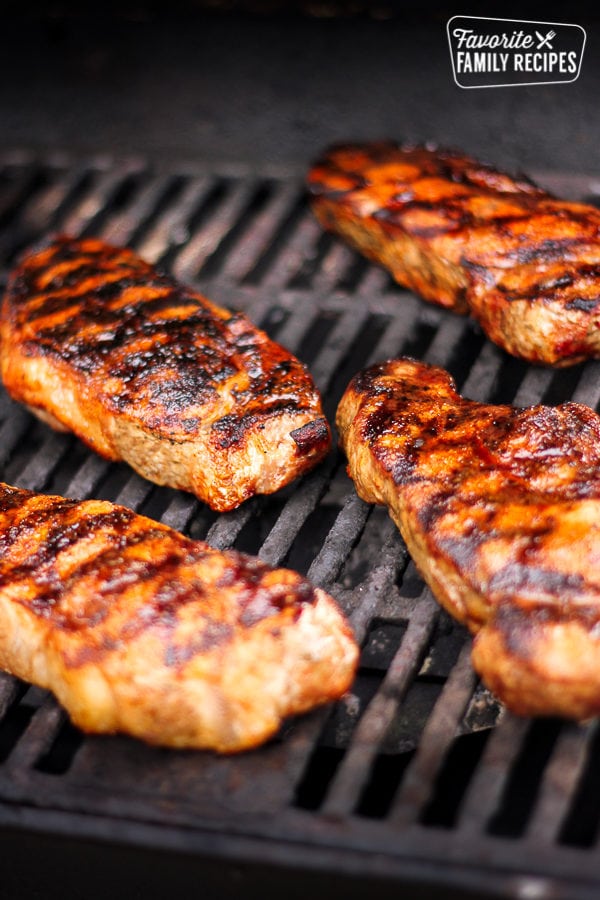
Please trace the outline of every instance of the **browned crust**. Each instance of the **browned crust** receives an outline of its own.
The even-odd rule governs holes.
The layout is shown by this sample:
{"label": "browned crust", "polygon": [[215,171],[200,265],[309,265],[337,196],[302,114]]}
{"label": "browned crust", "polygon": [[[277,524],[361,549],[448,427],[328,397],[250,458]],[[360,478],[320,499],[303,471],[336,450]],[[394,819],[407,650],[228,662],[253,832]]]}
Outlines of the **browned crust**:
{"label": "browned crust", "polygon": [[384,142],[359,145],[335,146],[310,169],[308,183],[313,208],[322,226],[339,234],[369,258],[384,265],[398,281],[419,293],[427,300],[476,318],[489,338],[509,352],[532,362],[566,366],[600,355],[600,213],[594,206],[558,200],[523,177],[517,179],[463,154],[438,148]]}
{"label": "browned crust", "polygon": [[284,718],[340,696],[351,685],[358,651],[348,625],[330,597],[290,570],[272,568],[258,560],[233,551],[221,552],[107,501],[78,502],[60,497],[39,495],[0,484],[0,666],[18,676],[53,691],[79,727],[92,732],[124,732],[157,744],[233,752],[258,745],[275,732]]}
{"label": "browned crust", "polygon": [[441,603],[476,635],[472,660],[485,681],[512,710],[524,714],[558,714],[580,719],[600,712],[600,417],[589,408],[572,402],[555,408],[540,406],[523,409],[482,404],[460,398],[447,372],[404,358],[372,367],[353,379],[339,404],[337,420],[340,436],[359,495],[367,501],[386,504],[422,574]]}
{"label": "browned crust", "polygon": [[53,426],[71,429],[94,450],[109,459],[123,459],[151,480],[190,491],[219,511],[231,509],[255,493],[272,493],[316,464],[329,450],[330,436],[318,393],[305,366],[242,315],[228,312],[149,265],[128,249],[112,247],[98,240],[58,238],[45,249],[25,258],[10,278],[3,305],[1,368],[7,390]]}

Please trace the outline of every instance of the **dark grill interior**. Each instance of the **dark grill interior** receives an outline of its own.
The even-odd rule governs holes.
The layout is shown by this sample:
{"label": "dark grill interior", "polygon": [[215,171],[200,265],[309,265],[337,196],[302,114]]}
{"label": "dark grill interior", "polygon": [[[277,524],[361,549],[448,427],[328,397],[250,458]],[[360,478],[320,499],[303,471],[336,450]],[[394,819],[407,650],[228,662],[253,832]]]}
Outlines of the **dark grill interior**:
{"label": "dark grill interior", "polygon": [[[234,864],[250,860],[270,871],[303,869],[285,888],[291,897],[304,895],[312,872],[339,874],[327,887],[328,896],[353,896],[353,877],[365,872],[377,879],[381,897],[411,883],[427,896],[587,897],[597,896],[600,874],[596,845],[600,813],[600,746],[596,722],[580,726],[552,720],[532,722],[507,715],[477,680],[469,664],[469,638],[439,608],[420,579],[388,514],[358,500],[338,452],[305,479],[273,497],[252,500],[233,513],[217,516],[188,495],[153,486],[124,466],[105,463],[70,436],[55,434],[0,393],[0,457],[3,479],[22,487],[80,498],[96,496],[122,503],[221,548],[231,546],[298,569],[334,594],[350,617],[363,648],[360,671],[352,693],[344,702],[289,723],[277,739],[259,751],[232,758],[156,749],[123,737],[85,737],[72,727],[49,695],[0,675],[0,826],[86,838],[113,839],[138,848],[156,847]],[[0,159],[0,254],[4,276],[18,252],[52,230],[94,235],[129,245],[225,305],[244,309],[254,320],[308,363],[324,396],[329,418],[352,373],[369,362],[406,352],[449,369],[468,397],[520,404],[575,399],[595,407],[600,400],[600,362],[562,371],[528,367],[489,344],[473,323],[423,303],[319,229],[305,204],[301,180],[296,174],[151,170],[140,160],[37,158],[15,153]],[[592,186],[584,179],[555,178],[550,189],[593,200]]]}

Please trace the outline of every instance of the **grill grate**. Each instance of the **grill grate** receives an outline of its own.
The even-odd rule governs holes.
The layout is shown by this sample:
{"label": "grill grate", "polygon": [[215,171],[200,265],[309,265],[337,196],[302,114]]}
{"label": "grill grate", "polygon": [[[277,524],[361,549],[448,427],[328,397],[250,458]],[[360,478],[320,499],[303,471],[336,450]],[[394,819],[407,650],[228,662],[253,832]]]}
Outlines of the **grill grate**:
{"label": "grill grate", "polygon": [[[4,480],[20,486],[82,498],[96,496],[122,503],[222,548],[233,546],[259,555],[270,564],[290,564],[333,593],[349,615],[364,651],[353,694],[332,709],[321,710],[287,725],[277,739],[261,750],[234,759],[151,748],[125,738],[84,737],[71,726],[49,695],[0,674],[0,824],[103,837],[109,832],[137,846],[161,845],[240,860],[255,852],[266,863],[320,867],[352,873],[359,864],[376,875],[437,885],[439,895],[454,886],[486,892],[505,890],[513,897],[553,897],[568,882],[570,897],[593,896],[600,883],[597,849],[600,744],[595,723],[578,726],[557,721],[532,723],[503,713],[471,671],[466,633],[441,612],[419,577],[385,511],[371,508],[357,498],[338,453],[302,481],[269,498],[256,498],[234,512],[217,516],[188,495],[149,484],[126,467],[101,461],[70,436],[53,433],[0,392],[0,460]],[[98,235],[134,247],[148,259],[193,282],[217,302],[240,308],[310,365],[330,418],[352,373],[372,361],[407,352],[450,369],[463,391],[475,399],[523,404],[572,398],[595,407],[600,401],[600,362],[560,372],[529,367],[486,342],[474,323],[422,303],[329,236],[323,236],[304,203],[300,181],[295,175],[150,171],[143,161],[44,159],[14,153],[0,159],[0,263],[4,277],[19,251],[52,230]],[[580,197],[590,193],[585,178],[555,185]]]}

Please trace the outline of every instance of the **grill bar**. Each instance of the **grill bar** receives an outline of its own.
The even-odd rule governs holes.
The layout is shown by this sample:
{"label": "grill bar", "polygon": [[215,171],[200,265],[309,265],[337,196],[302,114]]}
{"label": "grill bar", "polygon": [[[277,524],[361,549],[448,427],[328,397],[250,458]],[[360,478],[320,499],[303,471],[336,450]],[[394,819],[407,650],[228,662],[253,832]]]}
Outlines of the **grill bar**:
{"label": "grill bar", "polygon": [[360,309],[350,309],[340,317],[337,323],[311,367],[311,372],[315,382],[320,391],[325,394],[339,364],[351,345],[360,333],[366,321],[367,313]]}
{"label": "grill bar", "polygon": [[479,402],[485,402],[492,394],[497,383],[502,362],[502,355],[499,349],[489,342],[483,345],[480,354],[472,367],[468,377],[462,388],[464,396]]}
{"label": "grill bar", "polygon": [[179,494],[172,499],[160,518],[162,522],[179,531],[185,531],[197,505],[195,497]]}
{"label": "grill bar", "polygon": [[116,498],[116,503],[129,507],[135,511],[138,511],[147,499],[153,488],[147,481],[136,474],[132,474],[118,494]]}
{"label": "grill bar", "polygon": [[100,173],[95,173],[95,183],[92,192],[86,192],[82,198],[67,215],[62,224],[65,233],[73,235],[82,235],[93,224],[97,217],[111,205],[112,200],[127,178],[140,173],[143,167],[141,161],[128,161],[114,170],[110,169]]}
{"label": "grill bar", "polygon": [[406,825],[417,820],[431,794],[431,783],[439,772],[452,741],[457,735],[459,726],[475,687],[476,677],[470,664],[470,645],[468,642],[462,649],[460,656],[444,686],[425,728],[416,754],[406,771],[400,791],[394,803],[391,818],[397,824]]}
{"label": "grill bar", "polygon": [[316,292],[327,292],[333,290],[336,286],[344,273],[354,261],[355,257],[351,249],[343,244],[337,242],[333,242],[323,258],[320,266],[313,279],[313,287]]}
{"label": "grill bar", "polygon": [[271,244],[292,208],[299,202],[300,193],[297,184],[293,181],[283,181],[274,187],[272,195],[264,209],[254,220],[251,227],[244,232],[232,249],[221,271],[221,276],[236,282],[243,282]]}
{"label": "grill bar", "polygon": [[543,395],[550,385],[553,375],[552,369],[531,368],[527,373],[523,379],[515,396],[513,402],[515,406],[529,406],[540,402]]}
{"label": "grill bar", "polygon": [[138,244],[138,250],[142,256],[150,262],[156,263],[166,257],[173,248],[182,247],[186,242],[189,236],[188,224],[194,213],[202,204],[217,182],[215,177],[206,175],[193,178],[189,180],[177,202],[166,210],[155,225],[151,227],[144,237]]}
{"label": "grill bar", "polygon": [[382,269],[372,266],[367,268],[363,277],[357,286],[357,291],[358,295],[365,297],[372,295],[378,295],[383,293],[390,280],[390,276]]}
{"label": "grill bar", "polygon": [[527,720],[518,718],[506,712],[499,725],[491,736],[464,800],[459,825],[465,832],[478,833],[482,831],[496,809],[510,773],[511,765],[516,757],[528,726]]}
{"label": "grill bar", "polygon": [[154,176],[145,182],[142,188],[138,189],[137,196],[126,209],[115,213],[106,224],[103,230],[103,236],[108,241],[119,245],[130,242],[140,227],[152,219],[153,214],[161,199],[168,190],[170,179],[163,176]]}
{"label": "grill bar", "polygon": [[402,303],[406,310],[406,315],[392,319],[370,356],[367,364],[370,365],[395,356],[401,353],[403,348],[415,329],[417,322],[414,297],[402,297]]}
{"label": "grill bar", "polygon": [[231,512],[223,514],[211,527],[206,537],[207,542],[216,549],[222,550],[230,548],[233,544],[244,526],[249,522],[253,515],[257,512],[259,501],[253,498],[241,507]]}
{"label": "grill bar", "polygon": [[315,246],[320,238],[322,233],[317,223],[308,211],[304,211],[293,233],[261,281],[262,286],[266,288],[284,288],[295,273],[299,270],[306,259],[310,259],[315,252]]}
{"label": "grill bar", "polygon": [[451,355],[469,327],[469,322],[465,318],[459,317],[452,317],[454,318],[444,320],[436,332],[434,339],[427,351],[425,358],[428,363],[435,366],[447,367],[450,361]]}
{"label": "grill bar", "polygon": [[264,562],[274,566],[279,564],[283,561],[291,546],[293,541],[308,517],[317,506],[327,487],[332,468],[332,461],[328,461],[319,471],[311,473],[305,480],[300,489],[295,492],[286,503],[284,508],[273,527],[260,548],[259,555]]}
{"label": "grill bar", "polygon": [[56,434],[52,433],[46,438],[38,451],[22,471],[14,475],[18,479],[19,485],[29,490],[38,491],[42,490],[52,472],[58,464],[69,446],[71,438],[64,434]]}
{"label": "grill bar", "polygon": [[401,616],[405,611],[406,606],[412,604],[401,597],[394,586],[401,569],[406,562],[408,554],[405,546],[399,535],[393,522],[389,519],[382,534],[383,539],[379,555],[364,583],[356,587],[350,620],[359,643],[363,643],[370,623],[378,614],[384,615],[384,606],[392,610],[395,615]]}
{"label": "grill bar", "polygon": [[9,708],[17,697],[19,692],[18,683],[16,679],[4,672],[0,672],[0,720],[5,716]]}
{"label": "grill bar", "polygon": [[173,270],[178,277],[185,280],[198,274],[206,261],[214,253],[225,236],[233,227],[247,205],[256,189],[256,183],[251,179],[244,179],[233,185],[214,211],[213,215],[196,230],[192,230],[190,236],[173,266]]}
{"label": "grill bar", "polygon": [[31,423],[31,417],[21,409],[16,409],[11,416],[10,420],[4,423],[0,429],[0,464],[4,466],[23,436],[27,431]]}
{"label": "grill bar", "polygon": [[31,165],[11,171],[10,177],[0,193],[0,222],[3,226],[7,219],[11,218],[15,211],[19,209],[24,199],[29,197],[35,190],[36,169]]}
{"label": "grill bar", "polygon": [[40,706],[33,715],[29,725],[10,756],[7,766],[12,777],[18,777],[20,772],[32,768],[38,760],[49,747],[54,739],[59,728],[65,720],[65,714],[57,705],[52,697],[46,696]]}
{"label": "grill bar", "polygon": [[105,460],[95,456],[88,456],[83,464],[69,482],[65,492],[71,497],[78,499],[84,499],[94,493],[97,487],[107,471],[108,464]]}
{"label": "grill bar", "polygon": [[542,843],[553,843],[557,841],[561,827],[568,812],[580,778],[589,755],[590,743],[596,727],[588,724],[583,726],[565,725],[544,776],[536,806],[528,824],[527,838]]}
{"label": "grill bar", "polygon": [[415,675],[430,639],[440,609],[426,588],[418,601],[401,645],[388,670],[380,690],[371,703],[357,727],[351,747],[331,787],[323,810],[326,815],[342,817],[350,814],[358,802],[357,790],[363,786],[379,746],[388,730],[402,699]]}
{"label": "grill bar", "polygon": [[595,409],[600,402],[600,362],[596,361],[590,361],[585,366],[582,373],[581,378],[573,394],[573,401],[583,403]]}
{"label": "grill bar", "polygon": [[16,220],[0,241],[0,250],[2,254],[11,257],[31,243],[39,236],[40,229],[44,228],[49,231],[56,227],[58,211],[68,205],[69,198],[73,196],[82,178],[82,171],[77,169],[65,177],[60,177],[56,180],[51,180],[47,186],[35,191],[28,197],[26,202],[19,206],[19,212]]}

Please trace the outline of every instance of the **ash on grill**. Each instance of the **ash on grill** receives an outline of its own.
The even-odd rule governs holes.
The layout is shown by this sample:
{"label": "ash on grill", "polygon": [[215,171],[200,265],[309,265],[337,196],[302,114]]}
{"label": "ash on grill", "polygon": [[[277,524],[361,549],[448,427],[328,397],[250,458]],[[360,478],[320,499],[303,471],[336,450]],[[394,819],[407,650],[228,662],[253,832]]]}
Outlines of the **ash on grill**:
{"label": "ash on grill", "polygon": [[[558,721],[531,722],[508,716],[478,683],[469,664],[469,637],[440,610],[422,583],[388,514],[359,501],[337,453],[302,481],[271,497],[254,499],[232,513],[217,516],[190,496],[149,484],[125,466],[106,463],[69,436],[52,432],[0,393],[0,458],[3,479],[18,486],[80,498],[95,496],[121,503],[221,548],[233,547],[297,569],[339,598],[362,644],[361,668],[352,693],[343,702],[289,724],[276,741],[254,753],[234,758],[159,750],[122,737],[85,737],[72,727],[48,694],[0,675],[0,824],[100,838],[108,835],[142,848],[165,841],[171,849],[239,861],[251,855],[263,864],[329,871],[349,877],[364,867],[392,884],[426,884],[434,897],[456,889],[487,892],[492,871],[495,887],[516,896],[558,896],[567,884],[569,897],[592,896],[600,883],[600,866],[595,848],[600,817],[600,741],[595,723],[579,726]],[[39,159],[18,154],[0,159],[0,247],[4,277],[19,251],[54,230],[132,245],[140,254],[205,291],[216,302],[240,309],[311,366],[330,418],[352,373],[372,361],[406,353],[449,369],[463,393],[475,399],[524,404],[574,399],[594,406],[600,401],[600,364],[596,362],[560,372],[529,367],[487,343],[473,322],[424,304],[329,235],[323,234],[305,205],[301,179],[293,174],[150,171],[142,161]],[[591,199],[585,178],[548,185],[558,192]]]}

